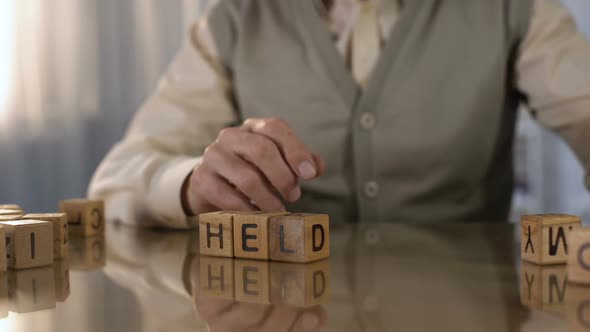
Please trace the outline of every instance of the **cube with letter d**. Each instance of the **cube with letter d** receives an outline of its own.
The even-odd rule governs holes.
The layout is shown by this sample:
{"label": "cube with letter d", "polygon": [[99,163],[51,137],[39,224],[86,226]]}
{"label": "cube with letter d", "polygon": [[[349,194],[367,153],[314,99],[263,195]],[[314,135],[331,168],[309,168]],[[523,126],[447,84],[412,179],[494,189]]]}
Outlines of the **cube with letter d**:
{"label": "cube with letter d", "polygon": [[330,255],[329,220],[328,215],[322,214],[291,214],[276,216],[271,218],[269,227],[270,247],[270,260],[305,263],[326,258]]}

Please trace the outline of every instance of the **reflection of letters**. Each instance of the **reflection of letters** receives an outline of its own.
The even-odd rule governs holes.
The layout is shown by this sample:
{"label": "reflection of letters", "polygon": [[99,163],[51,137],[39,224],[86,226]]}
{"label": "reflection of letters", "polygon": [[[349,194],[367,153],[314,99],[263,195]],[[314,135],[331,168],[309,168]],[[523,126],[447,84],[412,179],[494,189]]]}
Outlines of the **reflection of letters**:
{"label": "reflection of letters", "polygon": [[528,252],[529,245],[531,249],[531,253],[534,254],[534,249],[531,237],[531,227],[532,226],[528,225],[528,233],[527,240],[525,248],[525,252]]}
{"label": "reflection of letters", "polygon": [[528,296],[527,297],[530,302],[531,298],[531,291],[532,285],[534,281],[534,274],[532,274],[530,279],[529,280],[529,276],[527,272],[525,272],[525,277],[527,285]]}
{"label": "reflection of letters", "polygon": [[561,287],[560,287],[557,276],[554,274],[549,277],[549,302],[550,304],[554,304],[554,292],[556,292],[557,296],[557,303],[559,304],[563,303],[566,290],[566,285],[567,279],[565,278],[563,279]]}
{"label": "reflection of letters", "polygon": [[590,270],[590,264],[585,261],[584,260],[584,256],[583,256],[585,251],[590,248],[590,243],[586,243],[580,247],[577,253],[577,259],[579,266],[586,270]]}
{"label": "reflection of letters", "polygon": [[580,324],[586,328],[590,329],[590,321],[586,318],[584,318],[589,316],[584,314],[590,307],[590,300],[586,300],[578,305],[577,310],[577,317]]}
{"label": "reflection of letters", "polygon": [[284,225],[280,225],[279,233],[280,237],[280,251],[283,253],[295,253],[295,251],[291,249],[287,249],[285,245],[285,234]]}
{"label": "reflection of letters", "polygon": [[553,238],[553,227],[549,227],[549,255],[553,256],[556,255],[559,247],[559,243],[561,242],[563,243],[564,253],[567,254],[567,245],[565,237],[565,232],[563,228],[564,227],[559,226],[557,233],[556,239]]}
{"label": "reflection of letters", "polygon": [[223,249],[223,229],[222,225],[218,225],[218,232],[216,233],[212,233],[211,230],[211,224],[208,223],[206,228],[207,242],[207,248],[211,248],[211,237],[218,237],[219,239],[220,245],[220,249]]}
{"label": "reflection of letters", "polygon": [[208,287],[210,291],[213,287],[212,283],[216,280],[219,281],[220,285],[220,290],[224,292],[224,267],[222,264],[220,267],[220,272],[219,276],[213,276],[212,273],[211,268],[211,264],[208,264]]}
{"label": "reflection of letters", "polygon": [[259,248],[255,247],[251,247],[247,245],[247,240],[250,239],[256,240],[257,236],[255,235],[248,235],[246,232],[247,229],[250,228],[256,229],[258,227],[257,224],[243,224],[242,227],[242,250],[245,252],[257,252]]}
{"label": "reflection of letters", "polygon": [[254,279],[249,279],[248,276],[249,273],[258,273],[259,269],[255,267],[245,267],[243,270],[243,289],[245,294],[256,296],[259,295],[259,291],[251,290],[249,289],[249,285],[256,285],[257,281]]}
{"label": "reflection of letters", "polygon": [[[326,286],[326,281],[324,271],[320,270],[313,272],[313,290],[314,298],[318,298],[322,296],[324,294]],[[321,289],[320,286],[320,281],[321,283]]]}
{"label": "reflection of letters", "polygon": [[[320,224],[316,224],[312,226],[312,237],[313,249],[312,247],[313,252],[321,251],[324,245],[324,236],[325,238],[324,230],[323,226]],[[321,243],[317,244],[316,237],[316,231],[320,231],[320,242]]]}

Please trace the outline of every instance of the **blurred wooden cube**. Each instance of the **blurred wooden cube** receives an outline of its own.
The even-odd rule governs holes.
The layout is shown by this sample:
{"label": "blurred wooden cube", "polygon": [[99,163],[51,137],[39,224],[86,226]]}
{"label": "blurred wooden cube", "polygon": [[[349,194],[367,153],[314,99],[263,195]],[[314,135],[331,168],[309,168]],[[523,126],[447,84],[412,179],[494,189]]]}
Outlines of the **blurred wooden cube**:
{"label": "blurred wooden cube", "polygon": [[0,215],[14,215],[23,214],[25,213],[21,210],[11,209],[0,209]]}
{"label": "blurred wooden cube", "polygon": [[215,257],[199,256],[199,290],[202,295],[221,298],[231,300],[235,299],[234,274],[234,260],[230,258]]}
{"label": "blurred wooden cube", "polygon": [[221,211],[219,212],[214,212],[199,215],[199,243],[200,253],[203,255],[226,257],[233,257],[234,252],[233,235],[233,223],[234,213]]}
{"label": "blurred wooden cube", "polygon": [[75,270],[90,271],[102,268],[106,263],[105,237],[103,236],[85,237],[71,237],[69,240],[69,264],[71,270]]}
{"label": "blurred wooden cube", "polygon": [[24,209],[20,206],[16,204],[0,204],[0,209],[5,210],[11,210],[24,211]]}
{"label": "blurred wooden cube", "polygon": [[55,308],[56,304],[54,276],[53,268],[49,266],[25,270],[9,271],[9,287],[10,311],[17,313],[28,313]]}
{"label": "blurred wooden cube", "polygon": [[5,221],[14,221],[22,219],[22,216],[23,218],[24,214],[13,214],[11,215],[0,215],[0,222]]}
{"label": "blurred wooden cube", "polygon": [[566,303],[567,301],[567,324],[568,328],[567,331],[572,332],[586,332],[590,330],[590,288],[588,285],[576,284],[569,284],[567,290]]}
{"label": "blurred wooden cube", "polygon": [[6,272],[7,270],[8,265],[7,260],[7,253],[6,236],[6,232],[3,226],[0,225],[0,273]]}
{"label": "blurred wooden cube", "polygon": [[53,267],[55,286],[56,302],[64,302],[69,297],[70,293],[69,263],[67,259],[62,260],[54,261]]}
{"label": "blurred wooden cube", "polygon": [[53,227],[51,223],[45,221],[29,220],[24,220],[1,222],[5,233],[7,253],[7,264],[9,268],[18,269],[22,269],[50,265],[53,261]]}
{"label": "blurred wooden cube", "polygon": [[271,262],[271,300],[273,304],[284,304],[295,307],[300,307],[305,308],[327,303],[331,297],[329,260],[324,260],[306,264]]}
{"label": "blurred wooden cube", "polygon": [[29,219],[45,221],[52,223],[53,227],[53,251],[54,259],[63,259],[67,257],[68,251],[68,221],[66,213],[45,213],[43,214],[26,214],[22,219]]}
{"label": "blurred wooden cube", "polygon": [[570,282],[590,285],[590,229],[576,229],[570,234],[569,241],[568,270],[568,278]]}
{"label": "blurred wooden cube", "polygon": [[563,264],[567,262],[568,246],[568,239],[572,230],[577,229],[581,227],[581,217],[562,214],[545,214],[543,215],[523,215],[521,218],[521,256],[523,260],[542,265],[547,264]]}
{"label": "blurred wooden cube", "polygon": [[270,304],[270,278],[269,261],[256,260],[234,259],[235,287],[235,300],[238,302],[242,302],[264,304]]}
{"label": "blurred wooden cube", "polygon": [[62,212],[67,214],[70,235],[86,237],[93,236],[104,233],[104,202],[100,200],[72,199],[68,200],[63,200],[59,202],[59,210]]}
{"label": "blurred wooden cube", "polygon": [[521,265],[520,296],[522,304],[530,308],[544,311],[564,313],[566,304],[565,299],[567,288],[567,271],[566,266],[560,265],[542,266],[523,261]]}
{"label": "blurred wooden cube", "polygon": [[270,221],[270,259],[277,261],[295,262],[304,263],[323,259],[329,257],[330,253],[330,240],[329,219],[328,215],[320,214],[286,214],[272,217]]}
{"label": "blurred wooden cube", "polygon": [[0,319],[6,318],[8,316],[9,306],[8,280],[8,273],[6,272],[0,272]]}
{"label": "blurred wooden cube", "polygon": [[280,216],[286,214],[281,212],[277,213],[257,212],[237,214],[234,217],[234,257],[239,258],[269,260],[270,256],[269,247],[269,222],[272,217]]}

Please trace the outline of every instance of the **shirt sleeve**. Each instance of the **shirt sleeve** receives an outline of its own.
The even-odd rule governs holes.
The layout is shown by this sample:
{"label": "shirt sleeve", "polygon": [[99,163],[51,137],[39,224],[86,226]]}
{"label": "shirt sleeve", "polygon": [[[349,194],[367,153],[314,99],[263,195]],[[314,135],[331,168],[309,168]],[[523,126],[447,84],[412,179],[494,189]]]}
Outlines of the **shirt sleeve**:
{"label": "shirt sleeve", "polygon": [[[558,0],[535,0],[529,29],[521,46],[516,65],[517,87],[527,95],[529,107],[538,121],[544,126],[553,130],[566,140],[586,169],[586,174],[590,173],[590,40],[579,31],[572,16]],[[590,188],[590,177],[586,175],[586,183]]]}
{"label": "shirt sleeve", "polygon": [[135,115],[124,138],[114,146],[98,167],[89,186],[88,197],[105,200],[107,219],[142,226],[162,226],[174,228],[186,228],[191,226],[191,221],[184,215],[180,197],[182,184],[191,171],[201,160],[200,156],[208,145],[212,143],[221,129],[236,121],[236,116],[231,101],[232,84],[219,58],[205,18],[192,25],[186,41],[160,81],[156,90]]}

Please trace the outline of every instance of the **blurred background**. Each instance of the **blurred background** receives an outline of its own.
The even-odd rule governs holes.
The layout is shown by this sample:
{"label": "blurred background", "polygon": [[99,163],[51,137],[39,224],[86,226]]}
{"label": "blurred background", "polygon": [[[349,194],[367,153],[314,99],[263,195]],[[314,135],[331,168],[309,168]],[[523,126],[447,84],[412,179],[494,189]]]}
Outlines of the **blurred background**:
{"label": "blurred background", "polygon": [[[59,0],[53,1],[31,0],[0,0],[0,203],[19,203],[29,212],[56,210],[58,199],[85,196],[87,185],[97,165],[112,145],[121,138],[129,121],[146,96],[153,90],[159,77],[180,46],[189,26],[206,4],[206,0]],[[582,183],[584,173],[570,150],[552,134],[541,128],[522,111],[516,141],[516,164],[517,180],[512,219],[529,212],[565,212],[590,217],[590,196]],[[590,0],[563,0],[575,16],[581,29],[590,36]]]}

